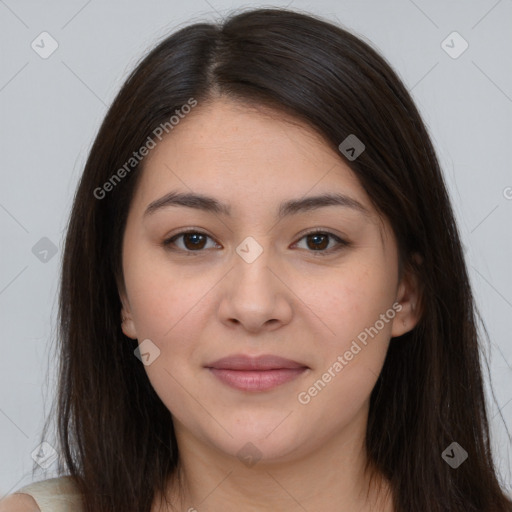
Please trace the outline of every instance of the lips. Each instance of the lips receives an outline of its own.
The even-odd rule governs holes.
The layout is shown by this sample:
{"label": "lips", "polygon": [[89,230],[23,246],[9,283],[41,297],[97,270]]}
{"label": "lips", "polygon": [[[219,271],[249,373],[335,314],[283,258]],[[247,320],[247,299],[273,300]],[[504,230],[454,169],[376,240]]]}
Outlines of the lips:
{"label": "lips", "polygon": [[309,367],[301,363],[275,355],[250,356],[243,354],[235,354],[220,359],[205,366],[209,372],[224,384],[239,391],[252,392],[259,392],[270,391],[303,375],[308,371]]}
{"label": "lips", "polygon": [[243,354],[235,354],[220,359],[204,366],[208,368],[227,370],[250,371],[259,371],[285,369],[304,369],[309,367],[307,365],[275,355],[270,355],[250,356]]}

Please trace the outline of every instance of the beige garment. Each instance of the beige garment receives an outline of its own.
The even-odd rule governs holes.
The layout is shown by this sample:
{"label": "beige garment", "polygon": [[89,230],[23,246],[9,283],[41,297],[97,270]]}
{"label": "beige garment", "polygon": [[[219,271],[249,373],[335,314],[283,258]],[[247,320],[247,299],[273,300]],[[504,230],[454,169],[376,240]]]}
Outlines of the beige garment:
{"label": "beige garment", "polygon": [[42,512],[79,512],[83,511],[80,495],[77,490],[74,483],[70,477],[64,476],[40,481],[25,486],[14,492],[17,493],[22,493],[31,495],[34,499]]}

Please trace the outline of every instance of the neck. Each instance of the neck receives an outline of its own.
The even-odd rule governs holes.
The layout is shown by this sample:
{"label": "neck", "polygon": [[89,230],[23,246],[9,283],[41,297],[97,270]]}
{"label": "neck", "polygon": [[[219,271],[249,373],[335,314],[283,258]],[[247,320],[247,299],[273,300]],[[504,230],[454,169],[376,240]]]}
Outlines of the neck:
{"label": "neck", "polygon": [[169,488],[168,504],[162,508],[157,508],[155,512],[168,512],[176,510],[194,512],[268,511],[285,512],[292,510],[321,510],[325,512],[364,512],[368,511],[393,512],[388,482],[375,469],[371,480],[371,469],[367,471],[365,467],[367,459],[364,440],[366,430],[367,406],[358,415],[342,432],[331,436],[328,440],[316,439],[311,451],[299,456],[288,455],[286,460],[267,460],[263,458],[250,467],[234,456],[223,453],[195,438],[182,425],[175,421],[180,456],[179,471],[175,474]]}

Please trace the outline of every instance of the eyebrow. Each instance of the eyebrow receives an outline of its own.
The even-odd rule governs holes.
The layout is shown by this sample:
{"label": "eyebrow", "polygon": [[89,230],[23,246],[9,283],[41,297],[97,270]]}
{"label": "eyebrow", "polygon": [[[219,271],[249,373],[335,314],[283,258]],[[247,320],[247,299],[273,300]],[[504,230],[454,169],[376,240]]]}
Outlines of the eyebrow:
{"label": "eyebrow", "polygon": [[[329,206],[339,206],[353,209],[366,216],[370,216],[370,211],[358,201],[352,197],[339,193],[326,193],[320,195],[303,197],[299,199],[293,199],[282,202],[279,206],[278,213],[279,219],[295,214],[307,212]],[[200,194],[192,193],[182,193],[173,191],[150,203],[144,213],[144,217],[151,215],[160,210],[172,206],[179,206],[191,208],[220,215],[231,217],[231,207],[212,197]]]}

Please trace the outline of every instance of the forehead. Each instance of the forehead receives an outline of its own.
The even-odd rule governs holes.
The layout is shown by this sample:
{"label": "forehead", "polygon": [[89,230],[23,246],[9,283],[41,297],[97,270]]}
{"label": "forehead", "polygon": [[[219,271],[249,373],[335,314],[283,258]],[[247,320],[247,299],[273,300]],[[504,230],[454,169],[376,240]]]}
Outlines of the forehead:
{"label": "forehead", "polygon": [[312,128],[299,121],[276,111],[262,110],[223,99],[204,105],[200,104],[151,150],[144,162],[137,195],[141,201],[147,203],[169,191],[178,188],[183,192],[200,193],[216,196],[230,202],[246,200],[257,195],[260,201],[280,201],[285,198],[298,197],[330,191],[352,196],[372,211],[372,204],[352,171],[337,152]]}

